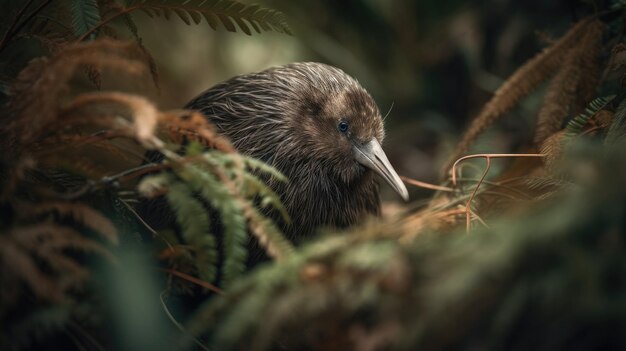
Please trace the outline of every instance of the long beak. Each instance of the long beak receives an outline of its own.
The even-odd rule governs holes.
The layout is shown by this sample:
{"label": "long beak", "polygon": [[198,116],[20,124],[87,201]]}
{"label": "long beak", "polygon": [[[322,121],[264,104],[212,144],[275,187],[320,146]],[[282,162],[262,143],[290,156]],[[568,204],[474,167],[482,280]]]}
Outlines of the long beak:
{"label": "long beak", "polygon": [[387,183],[406,201],[408,201],[408,192],[404,184],[394,169],[389,162],[386,155],[378,142],[375,138],[370,141],[362,145],[354,145],[353,148],[356,160],[364,166],[371,169],[387,181]]}

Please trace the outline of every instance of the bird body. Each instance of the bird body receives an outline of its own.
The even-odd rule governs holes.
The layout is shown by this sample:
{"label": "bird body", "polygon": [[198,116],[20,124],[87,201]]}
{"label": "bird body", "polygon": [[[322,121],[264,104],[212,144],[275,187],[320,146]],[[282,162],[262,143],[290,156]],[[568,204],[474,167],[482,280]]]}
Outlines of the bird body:
{"label": "bird body", "polygon": [[407,191],[380,147],[384,138],[384,130],[381,116],[373,99],[357,81],[339,69],[319,63],[295,63],[254,73],[237,76],[206,90],[187,104],[186,108],[199,110],[215,125],[219,133],[229,138],[239,152],[264,161],[279,170],[290,180],[286,184],[267,179],[268,184],[280,197],[292,219],[291,223],[281,223],[282,229],[289,238],[296,241],[309,236],[319,227],[343,228],[357,223],[366,216],[380,214],[380,202],[376,173],[384,178],[403,198],[407,199]]}

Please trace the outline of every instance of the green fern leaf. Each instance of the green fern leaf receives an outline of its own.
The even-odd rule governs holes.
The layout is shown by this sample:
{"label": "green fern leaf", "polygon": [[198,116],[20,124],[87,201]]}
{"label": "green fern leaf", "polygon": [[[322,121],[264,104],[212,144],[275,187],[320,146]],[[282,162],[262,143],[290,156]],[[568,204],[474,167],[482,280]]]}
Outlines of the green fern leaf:
{"label": "green fern leaf", "polygon": [[195,249],[195,265],[201,279],[212,283],[216,277],[218,259],[217,246],[214,238],[210,231],[210,223],[207,211],[202,205],[194,196],[188,186],[180,182],[174,182],[169,185],[167,195],[167,199],[176,215],[176,220],[181,228],[183,239]]}
{"label": "green fern leaf", "polygon": [[70,0],[69,7],[71,11],[72,21],[72,25],[75,35],[79,37],[86,33],[97,25],[101,21],[98,5],[96,0]]}
{"label": "green fern leaf", "polygon": [[202,13],[202,14],[211,28],[216,31],[219,26],[219,21],[215,15],[211,13],[205,12]]}
{"label": "green fern leaf", "polygon": [[606,97],[599,97],[590,102],[583,112],[579,114],[569,121],[565,129],[565,141],[581,133],[582,130],[592,116],[610,102],[615,96],[608,96]]}
{"label": "green fern leaf", "polygon": [[200,13],[195,11],[189,11],[189,14],[192,19],[196,25],[200,24],[202,20],[202,17]]}
{"label": "green fern leaf", "polygon": [[226,29],[227,30],[231,32],[236,32],[236,28],[228,16],[218,13],[217,16]]}
{"label": "green fern leaf", "polygon": [[236,163],[232,154],[226,154],[213,151],[209,151],[204,154],[206,162],[224,170],[233,180],[240,178],[243,181],[239,184],[241,193],[246,199],[253,200],[259,200],[260,208],[272,208],[278,211],[282,218],[288,223],[290,222],[290,217],[279,196],[263,181],[254,174],[266,175],[280,182],[287,182],[287,178],[274,168],[259,160],[249,157],[241,155],[236,155],[239,161],[242,161],[247,168],[247,172],[242,172],[235,168]]}
{"label": "green fern leaf", "polygon": [[156,13],[151,10],[151,9],[144,7],[140,7],[139,10],[143,12],[151,18],[153,18],[157,16],[158,14],[158,12]]}
{"label": "green fern leaf", "polygon": [[188,25],[191,25],[191,22],[190,17],[187,12],[175,8],[173,10],[184,23]]}
{"label": "green fern leaf", "polygon": [[132,19],[130,15],[126,14],[121,17],[124,24],[128,29],[136,40],[140,39],[138,28],[134,21]]}
{"label": "green fern leaf", "polygon": [[271,257],[279,258],[283,258],[293,255],[294,249],[291,243],[282,233],[271,220],[264,216],[255,208],[251,208],[251,212],[247,215],[250,221],[250,227],[255,234],[262,246],[265,247]]}
{"label": "green fern leaf", "polygon": [[175,0],[139,0],[133,2],[127,7],[141,10],[151,17],[160,16],[169,20],[174,12],[182,21],[189,25],[192,21],[199,25],[203,16],[211,28],[215,30],[221,25],[228,31],[233,32],[237,31],[237,27],[246,34],[252,35],[251,26],[258,34],[262,31],[275,31],[281,33],[291,34],[291,30],[288,25],[284,14],[278,11],[264,8],[257,5],[248,5],[232,0],[211,1],[201,0],[191,0],[187,1]]}
{"label": "green fern leaf", "polygon": [[235,279],[245,271],[245,264],[247,257],[247,244],[248,238],[246,220],[234,194],[231,194],[225,186],[212,174],[207,170],[194,165],[188,165],[179,171],[179,175],[186,180],[188,185],[204,199],[219,211],[223,225],[223,252],[224,256],[222,269],[223,273],[222,278],[222,284],[226,287]]}

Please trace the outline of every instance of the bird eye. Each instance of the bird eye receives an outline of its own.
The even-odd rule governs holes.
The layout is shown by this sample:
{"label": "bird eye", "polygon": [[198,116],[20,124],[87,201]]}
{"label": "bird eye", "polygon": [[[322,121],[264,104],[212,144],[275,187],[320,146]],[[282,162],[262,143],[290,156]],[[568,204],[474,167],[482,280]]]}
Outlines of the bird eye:
{"label": "bird eye", "polygon": [[343,133],[346,133],[348,131],[349,127],[349,125],[347,121],[342,120],[342,121],[339,122],[338,127],[339,131]]}

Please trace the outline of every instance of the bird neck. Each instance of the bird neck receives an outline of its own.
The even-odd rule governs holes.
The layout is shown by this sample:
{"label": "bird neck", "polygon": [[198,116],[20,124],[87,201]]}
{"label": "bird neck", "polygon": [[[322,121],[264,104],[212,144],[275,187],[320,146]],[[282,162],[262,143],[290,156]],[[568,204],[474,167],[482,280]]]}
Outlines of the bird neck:
{"label": "bird neck", "polygon": [[356,224],[365,217],[369,215],[378,215],[380,211],[380,202],[378,192],[378,184],[373,173],[369,171],[361,172],[358,177],[354,178],[347,182],[323,167],[309,164],[305,167],[297,165],[280,170],[290,179],[289,183],[280,189],[276,189],[292,218],[292,223],[283,227],[287,235],[297,241],[315,234],[316,230],[321,227],[334,228],[345,228]]}

